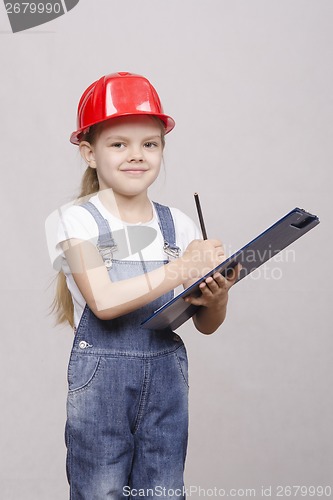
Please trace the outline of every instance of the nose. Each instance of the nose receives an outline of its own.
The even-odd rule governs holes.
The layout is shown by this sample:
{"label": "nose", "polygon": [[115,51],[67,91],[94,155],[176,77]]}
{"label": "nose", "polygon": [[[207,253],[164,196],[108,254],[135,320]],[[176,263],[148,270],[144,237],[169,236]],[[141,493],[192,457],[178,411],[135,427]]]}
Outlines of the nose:
{"label": "nose", "polygon": [[143,159],[143,154],[141,148],[138,146],[134,146],[129,150],[128,162],[142,162],[144,158]]}

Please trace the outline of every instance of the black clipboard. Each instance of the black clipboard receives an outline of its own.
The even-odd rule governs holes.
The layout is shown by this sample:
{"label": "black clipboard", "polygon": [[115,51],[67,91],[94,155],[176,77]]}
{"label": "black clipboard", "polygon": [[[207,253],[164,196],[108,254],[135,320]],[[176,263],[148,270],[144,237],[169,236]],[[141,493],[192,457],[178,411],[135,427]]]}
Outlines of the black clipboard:
{"label": "black clipboard", "polygon": [[239,277],[238,282],[299,238],[320,223],[318,217],[299,208],[295,208],[258,236],[200,279],[157,310],[140,324],[145,328],[158,330],[167,328],[176,329],[195,314],[199,307],[185,302],[184,299],[187,295],[194,293],[200,294],[199,284],[208,277],[219,271],[224,276],[229,272],[239,263],[243,266]]}

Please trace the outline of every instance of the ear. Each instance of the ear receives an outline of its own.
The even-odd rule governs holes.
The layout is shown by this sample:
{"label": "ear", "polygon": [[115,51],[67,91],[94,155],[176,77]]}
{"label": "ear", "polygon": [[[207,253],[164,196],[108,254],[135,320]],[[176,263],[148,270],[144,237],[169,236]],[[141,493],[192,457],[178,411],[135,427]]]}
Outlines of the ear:
{"label": "ear", "polygon": [[96,164],[93,146],[88,142],[86,141],[81,141],[79,145],[80,153],[85,162],[92,168],[96,168]]}

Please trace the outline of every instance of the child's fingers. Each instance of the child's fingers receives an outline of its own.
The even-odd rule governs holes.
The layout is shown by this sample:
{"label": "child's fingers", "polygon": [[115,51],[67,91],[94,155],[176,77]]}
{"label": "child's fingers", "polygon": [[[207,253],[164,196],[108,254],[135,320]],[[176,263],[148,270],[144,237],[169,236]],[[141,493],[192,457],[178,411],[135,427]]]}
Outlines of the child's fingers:
{"label": "child's fingers", "polygon": [[226,278],[220,273],[215,273],[213,276],[209,277],[198,286],[201,292],[200,296],[189,295],[183,300],[194,305],[205,305],[205,299],[210,299],[213,295],[222,290],[228,291],[231,286],[235,283],[239,276],[239,273],[242,267],[239,263],[238,265],[229,272]]}
{"label": "child's fingers", "polygon": [[214,292],[218,289],[218,285],[216,284],[212,278],[207,278],[204,282],[200,284],[199,288],[203,296],[208,298],[211,297]]}
{"label": "child's fingers", "polygon": [[206,279],[204,284],[205,286],[203,290],[207,289],[208,290],[213,294],[218,292],[222,289],[226,289],[226,284],[225,280],[221,274],[216,272],[213,276]]}
{"label": "child's fingers", "polygon": [[216,239],[208,239],[210,240],[206,240],[209,241],[214,247],[218,248],[216,247],[221,247],[223,246],[221,241]]}
{"label": "child's fingers", "polygon": [[199,306],[203,305],[203,300],[202,296],[197,297],[190,295],[184,299],[186,303],[194,305],[198,305]]}
{"label": "child's fingers", "polygon": [[[237,266],[229,271],[227,275],[228,276],[224,276],[220,273],[215,273],[212,278],[213,278],[213,282],[212,283],[208,283],[208,285],[211,289],[212,290],[216,290],[214,283],[220,288],[224,289],[226,288],[228,289],[235,283],[239,276],[239,273],[242,267],[239,263]],[[207,284],[207,279],[206,282]]]}
{"label": "child's fingers", "polygon": [[219,288],[223,288],[221,289],[227,288],[227,281],[225,277],[220,273],[215,273],[213,276],[215,282]]}

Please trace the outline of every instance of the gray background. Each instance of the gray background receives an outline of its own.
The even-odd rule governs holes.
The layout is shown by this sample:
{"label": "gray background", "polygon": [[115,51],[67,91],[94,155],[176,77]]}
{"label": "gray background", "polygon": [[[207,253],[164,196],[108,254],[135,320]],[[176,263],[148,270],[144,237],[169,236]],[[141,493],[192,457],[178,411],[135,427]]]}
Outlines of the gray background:
{"label": "gray background", "polygon": [[54,272],[50,265],[43,226],[49,213],[75,197],[84,168],[77,149],[67,140],[75,127],[77,101],[83,90],[95,79],[110,71],[131,71],[146,75],[158,89],[166,112],[175,118],[177,126],[167,138],[164,172],[150,193],[154,199],[180,208],[196,220],[193,192],[199,190],[209,236],[223,239],[228,251],[235,250],[297,205],[320,215],[321,224],[293,245],[293,254],[283,254],[283,262],[271,262],[257,278],[248,278],[231,291],[227,321],[214,336],[206,337],[195,332],[190,321],[179,330],[187,346],[190,362],[191,407],[190,436],[186,474],[187,485],[208,488],[256,488],[256,497],[261,498],[261,486],[273,486],[272,498],[277,485],[333,485],[332,404],[331,249],[332,243],[331,201],[332,175],[333,2],[329,0],[184,0],[81,1],[75,9],[52,22],[26,32],[11,34],[4,7],[0,5],[2,183],[1,312],[1,456],[0,471],[1,499],[56,500],[68,498],[63,433],[65,420],[66,368],[73,336],[69,327],[56,327],[48,309],[53,295]]}

